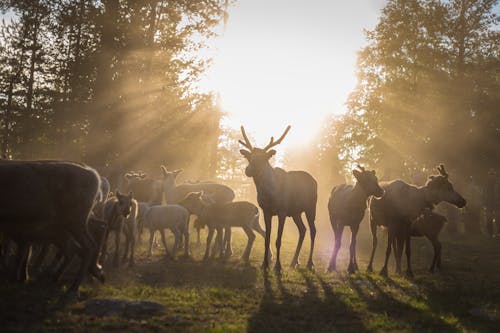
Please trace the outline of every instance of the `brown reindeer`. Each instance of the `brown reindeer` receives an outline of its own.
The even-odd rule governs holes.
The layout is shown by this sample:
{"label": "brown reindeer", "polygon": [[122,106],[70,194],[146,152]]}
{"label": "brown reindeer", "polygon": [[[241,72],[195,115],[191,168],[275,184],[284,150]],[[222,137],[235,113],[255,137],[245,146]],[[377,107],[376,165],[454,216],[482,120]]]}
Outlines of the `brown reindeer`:
{"label": "brown reindeer", "polygon": [[286,217],[292,217],[299,231],[299,239],[291,265],[293,267],[298,266],[298,258],[306,231],[301,215],[305,211],[310,231],[311,245],[307,268],[313,269],[313,254],[316,231],[315,222],[317,198],[317,183],[311,175],[303,171],[286,171],[277,167],[273,169],[268,160],[277,153],[271,148],[281,143],[291,127],[289,126],[276,142],[272,136],[268,145],[263,148],[253,147],[250,142],[242,125],[241,131],[245,141],[238,140],[246,149],[239,150],[241,154],[249,161],[245,171],[246,175],[253,178],[257,191],[257,200],[264,213],[265,227],[265,253],[262,268],[267,271],[269,264],[269,251],[272,217],[277,215],[279,220],[276,244],[277,252],[277,259],[275,267],[276,272],[281,272],[280,251],[283,230]]}
{"label": "brown reindeer", "polygon": [[[210,253],[210,246],[215,229],[217,232],[216,245],[212,250],[213,258],[219,250],[220,257],[224,257],[227,246],[222,245],[225,243],[230,243],[230,239],[222,240],[222,229],[231,229],[231,227],[242,227],[248,238],[248,242],[242,257],[245,262],[248,262],[253,243],[256,237],[253,231],[257,232],[264,238],[266,233],[262,229],[259,223],[259,209],[252,203],[245,201],[240,201],[225,203],[209,203],[203,200],[203,192],[189,193],[179,204],[184,207],[191,213],[197,215],[196,223],[202,226],[208,226],[209,229],[204,260],[208,260]],[[226,237],[230,237],[230,233],[226,232]]]}
{"label": "brown reindeer", "polygon": [[370,201],[370,225],[373,238],[373,245],[370,260],[368,267],[368,271],[373,271],[372,267],[374,255],[377,244],[377,237],[376,232],[377,226],[385,226],[388,230],[388,240],[384,265],[380,273],[385,276],[387,275],[387,267],[393,242],[397,241],[396,252],[396,272],[401,273],[401,258],[403,247],[404,246],[406,250],[407,264],[407,276],[413,276],[411,265],[411,249],[410,244],[412,223],[422,214],[425,209],[431,209],[439,203],[444,201],[461,208],[466,205],[466,201],[459,193],[454,190],[453,186],[449,180],[448,175],[442,163],[437,169],[440,175],[430,176],[426,184],[422,187],[418,187],[408,184],[401,180],[397,180],[381,184],[385,191],[385,195],[381,199],[373,198]]}
{"label": "brown reindeer", "polygon": [[[222,184],[210,181],[196,182],[177,184],[176,181],[177,176],[184,170],[180,169],[174,171],[170,171],[163,165],[161,166],[162,176],[162,183],[166,204],[177,204],[186,197],[189,193],[202,191],[206,195],[211,195],[211,200],[215,203],[230,203],[235,197],[235,192],[229,187]],[[194,227],[197,231],[197,240],[198,244],[201,244],[200,237],[200,227],[198,224]],[[225,230],[230,239],[231,228]],[[229,252],[233,252],[232,251],[229,244]]]}
{"label": "brown reindeer", "polygon": [[412,224],[411,229],[411,237],[426,237],[431,243],[433,247],[434,253],[432,263],[429,269],[430,272],[434,272],[436,268],[441,269],[441,244],[439,240],[439,234],[447,220],[445,216],[436,213],[429,209],[425,209],[422,215],[415,220]]}
{"label": "brown reindeer", "polygon": [[341,245],[342,234],[345,226],[349,226],[351,230],[352,235],[350,247],[350,256],[348,270],[349,273],[354,273],[358,268],[356,260],[356,238],[359,226],[364,216],[367,204],[367,200],[369,196],[381,197],[384,193],[383,189],[379,186],[375,171],[366,171],[363,167],[358,166],[359,170],[353,170],[353,174],[357,181],[355,185],[350,185],[342,184],[333,188],[331,194],[328,204],[328,208],[331,222],[335,237],[335,245],[328,269],[330,272],[336,270],[336,258]]}

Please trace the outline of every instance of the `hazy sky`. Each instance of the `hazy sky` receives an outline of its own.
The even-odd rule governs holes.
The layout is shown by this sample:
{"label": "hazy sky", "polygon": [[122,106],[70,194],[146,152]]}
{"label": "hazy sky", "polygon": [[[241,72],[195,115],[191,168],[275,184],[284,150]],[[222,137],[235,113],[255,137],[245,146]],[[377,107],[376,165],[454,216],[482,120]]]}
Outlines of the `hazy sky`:
{"label": "hazy sky", "polygon": [[229,125],[236,127],[242,124],[262,143],[268,140],[271,135],[278,136],[289,123],[293,127],[287,139],[288,143],[296,143],[312,137],[321,126],[322,121],[328,113],[341,113],[345,111],[344,103],[355,85],[356,54],[365,44],[363,29],[372,29],[375,25],[385,0],[355,0],[345,1],[323,0],[302,1],[270,0],[238,0],[234,6],[230,7],[228,24],[225,34],[214,41],[214,65],[201,84],[203,88],[220,92],[224,109],[229,115]]}

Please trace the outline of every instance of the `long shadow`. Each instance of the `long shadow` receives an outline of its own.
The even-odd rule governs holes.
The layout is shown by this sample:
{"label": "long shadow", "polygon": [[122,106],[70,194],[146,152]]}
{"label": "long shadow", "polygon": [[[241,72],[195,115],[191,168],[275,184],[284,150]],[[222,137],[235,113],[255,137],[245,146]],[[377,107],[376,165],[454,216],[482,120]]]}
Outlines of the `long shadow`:
{"label": "long shadow", "polygon": [[137,264],[132,270],[138,283],[154,286],[182,286],[219,287],[235,289],[250,288],[254,286],[257,278],[257,269],[250,265],[241,263],[227,262],[217,260],[204,262],[182,259],[175,260],[177,261],[167,260],[155,261]]}
{"label": "long shadow", "polygon": [[[441,332],[456,332],[461,331],[456,327],[451,325],[442,319],[440,315],[435,313],[429,309],[427,310],[416,307],[397,299],[389,292],[380,287],[378,282],[371,277],[367,275],[366,280],[358,277],[348,277],[347,280],[350,286],[366,304],[367,308],[370,312],[379,313],[386,312],[389,317],[396,323],[404,320],[404,324],[411,323],[413,329],[419,331],[433,330]],[[398,291],[411,297],[418,296],[406,288],[399,286]],[[386,284],[392,286],[398,285],[395,281],[389,279],[383,282],[392,281]]]}
{"label": "long shadow", "polygon": [[360,317],[345,303],[336,295],[331,287],[317,278],[314,274],[308,271],[299,270],[299,274],[305,281],[306,289],[304,293],[297,293],[293,286],[288,284],[286,279],[279,275],[264,274],[263,278],[264,290],[264,295],[258,309],[248,320],[247,332],[327,332],[331,331],[352,332],[368,332]]}

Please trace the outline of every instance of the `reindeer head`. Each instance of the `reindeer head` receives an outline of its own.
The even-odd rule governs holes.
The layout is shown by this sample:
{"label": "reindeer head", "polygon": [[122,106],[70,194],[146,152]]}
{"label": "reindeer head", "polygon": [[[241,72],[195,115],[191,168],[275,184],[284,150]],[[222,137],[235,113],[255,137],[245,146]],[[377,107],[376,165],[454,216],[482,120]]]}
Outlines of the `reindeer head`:
{"label": "reindeer head", "polygon": [[239,143],[243,145],[247,149],[241,149],[240,152],[248,161],[249,163],[246,168],[245,172],[248,177],[253,177],[260,174],[261,170],[269,166],[269,159],[276,154],[276,150],[272,149],[271,148],[281,143],[284,138],[290,130],[291,126],[288,126],[284,132],[278,140],[274,142],[274,137],[271,137],[270,141],[266,147],[262,148],[253,147],[250,142],[247,136],[243,126],[241,126],[241,130],[243,137],[245,141],[239,140]]}
{"label": "reindeer head", "polygon": [[202,197],[203,197],[203,192],[192,192],[187,194],[185,198],[178,203],[180,205],[184,207],[192,214],[199,215],[203,209],[207,204],[208,203],[205,203]]}
{"label": "reindeer head", "polygon": [[431,175],[428,180],[425,186],[427,188],[431,202],[434,204],[444,201],[456,206],[456,207],[461,208],[466,205],[466,201],[459,193],[454,190],[453,186],[449,180],[448,175],[442,163],[437,168],[439,175]]}
{"label": "reindeer head", "polygon": [[363,167],[359,165],[356,167],[360,170],[354,169],[353,174],[359,184],[364,191],[368,195],[372,195],[376,197],[383,197],[384,191],[380,186],[374,170],[368,171]]}
{"label": "reindeer head", "polygon": [[172,187],[175,186],[176,182],[176,177],[184,170],[180,169],[173,171],[168,171],[166,167],[162,165],[161,166],[162,176],[164,188],[167,189]]}
{"label": "reindeer head", "polygon": [[121,194],[117,189],[116,193],[116,197],[117,199],[119,212],[125,217],[126,217],[130,214],[131,210],[132,201],[133,197],[133,193],[131,192],[130,191],[128,195],[124,194]]}

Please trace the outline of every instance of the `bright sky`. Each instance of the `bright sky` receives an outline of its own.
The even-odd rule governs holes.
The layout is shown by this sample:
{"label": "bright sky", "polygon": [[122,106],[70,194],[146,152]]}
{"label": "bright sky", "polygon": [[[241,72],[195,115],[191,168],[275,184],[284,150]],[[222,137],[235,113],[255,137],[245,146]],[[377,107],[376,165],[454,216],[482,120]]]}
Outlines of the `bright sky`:
{"label": "bright sky", "polygon": [[365,45],[363,29],[372,29],[376,24],[385,0],[312,0],[308,1],[272,0],[239,0],[229,10],[229,20],[225,34],[215,40],[213,50],[214,64],[201,84],[202,89],[220,92],[223,109],[229,114],[228,124],[238,129],[242,123],[260,145],[265,144],[271,136],[278,137],[289,123],[293,127],[283,145],[303,142],[313,137],[321,127],[322,121],[328,114],[345,112],[345,102],[356,83],[356,52]]}

